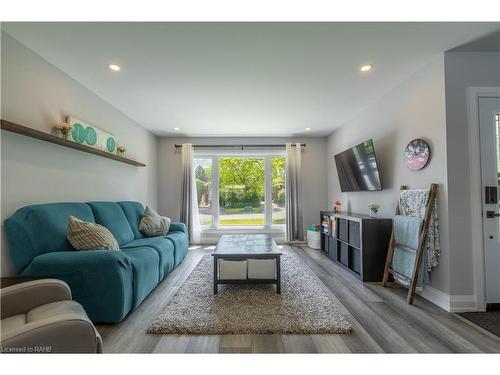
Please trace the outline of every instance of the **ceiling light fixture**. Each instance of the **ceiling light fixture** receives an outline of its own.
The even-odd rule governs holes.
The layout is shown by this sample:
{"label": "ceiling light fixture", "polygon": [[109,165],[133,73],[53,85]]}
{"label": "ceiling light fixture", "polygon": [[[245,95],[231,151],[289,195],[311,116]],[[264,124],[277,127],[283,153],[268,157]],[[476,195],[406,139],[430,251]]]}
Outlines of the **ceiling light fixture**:
{"label": "ceiling light fixture", "polygon": [[371,70],[373,67],[373,65],[371,64],[366,64],[368,65],[364,65],[360,67],[360,71],[362,72],[366,72]]}
{"label": "ceiling light fixture", "polygon": [[175,126],[174,131],[178,131],[181,129],[177,127],[176,128]]}
{"label": "ceiling light fixture", "polygon": [[122,68],[118,65],[114,64],[108,64],[108,66],[111,70],[116,71],[120,71],[121,69]]}
{"label": "ceiling light fixture", "polygon": [[310,131],[312,129],[310,127],[306,127],[305,129],[306,131]]}

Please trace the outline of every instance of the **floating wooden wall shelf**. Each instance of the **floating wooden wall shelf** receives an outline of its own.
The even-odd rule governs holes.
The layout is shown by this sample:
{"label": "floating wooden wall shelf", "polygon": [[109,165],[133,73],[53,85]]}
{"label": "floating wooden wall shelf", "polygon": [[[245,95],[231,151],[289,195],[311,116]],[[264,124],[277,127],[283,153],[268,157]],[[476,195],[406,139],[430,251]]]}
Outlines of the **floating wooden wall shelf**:
{"label": "floating wooden wall shelf", "polygon": [[138,167],[145,167],[146,165],[131,159],[87,146],[88,145],[79,144],[73,141],[67,140],[63,138],[28,127],[7,121],[2,119],[0,128],[4,130],[41,140],[78,150],[122,162]]}

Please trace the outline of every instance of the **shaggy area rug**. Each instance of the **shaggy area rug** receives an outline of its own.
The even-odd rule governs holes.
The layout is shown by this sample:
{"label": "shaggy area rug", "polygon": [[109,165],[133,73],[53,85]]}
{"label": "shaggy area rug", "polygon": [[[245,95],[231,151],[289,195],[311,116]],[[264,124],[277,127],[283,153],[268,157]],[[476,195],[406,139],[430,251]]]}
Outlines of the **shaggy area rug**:
{"label": "shaggy area rug", "polygon": [[220,285],[218,294],[213,295],[213,258],[209,255],[204,256],[188,278],[159,315],[148,328],[147,333],[158,334],[192,334],[196,335],[219,334],[315,334],[350,333],[351,325],[339,312],[335,304],[321,287],[320,282],[297,256],[286,252],[282,257],[281,264],[282,286],[281,295],[276,294],[275,285]]}

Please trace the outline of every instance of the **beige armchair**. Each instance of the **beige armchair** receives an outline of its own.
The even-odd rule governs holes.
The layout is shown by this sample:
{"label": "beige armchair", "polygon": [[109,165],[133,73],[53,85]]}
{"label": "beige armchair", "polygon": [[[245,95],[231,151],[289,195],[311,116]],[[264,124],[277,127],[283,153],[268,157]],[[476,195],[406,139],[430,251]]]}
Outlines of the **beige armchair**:
{"label": "beige armchair", "polygon": [[1,312],[0,335],[2,353],[102,353],[102,339],[80,304],[72,300],[71,291],[67,284],[62,281],[54,279],[42,279],[23,283],[0,289]]}

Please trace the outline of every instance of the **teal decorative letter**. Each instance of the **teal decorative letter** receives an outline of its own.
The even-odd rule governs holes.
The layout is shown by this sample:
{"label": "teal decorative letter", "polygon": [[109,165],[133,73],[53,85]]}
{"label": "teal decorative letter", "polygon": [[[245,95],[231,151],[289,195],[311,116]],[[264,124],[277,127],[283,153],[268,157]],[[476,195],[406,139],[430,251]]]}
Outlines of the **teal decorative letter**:
{"label": "teal decorative letter", "polygon": [[116,146],[116,142],[114,138],[110,137],[107,140],[107,150],[110,152],[114,152]]}
{"label": "teal decorative letter", "polygon": [[80,143],[80,144],[84,142],[86,137],[86,132],[83,126],[79,123],[75,123],[73,126],[72,134],[72,138],[73,138],[75,142]]}
{"label": "teal decorative letter", "polygon": [[91,126],[87,127],[85,132],[86,134],[86,142],[90,145],[92,146],[96,144],[97,140],[97,136],[96,132]]}

